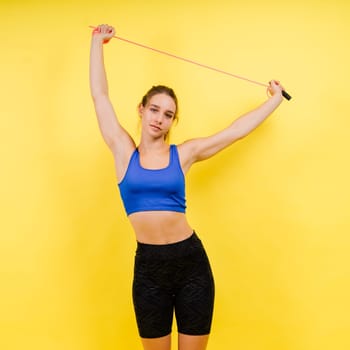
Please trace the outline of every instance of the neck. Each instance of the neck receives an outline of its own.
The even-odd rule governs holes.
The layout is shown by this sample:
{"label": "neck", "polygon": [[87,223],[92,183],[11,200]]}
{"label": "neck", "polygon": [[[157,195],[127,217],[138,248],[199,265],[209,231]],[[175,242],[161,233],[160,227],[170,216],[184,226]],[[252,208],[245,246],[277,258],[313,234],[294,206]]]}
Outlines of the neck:
{"label": "neck", "polygon": [[139,150],[146,151],[159,151],[161,152],[165,150],[168,150],[169,146],[169,144],[162,139],[158,139],[146,140],[145,138],[141,138],[138,148]]}

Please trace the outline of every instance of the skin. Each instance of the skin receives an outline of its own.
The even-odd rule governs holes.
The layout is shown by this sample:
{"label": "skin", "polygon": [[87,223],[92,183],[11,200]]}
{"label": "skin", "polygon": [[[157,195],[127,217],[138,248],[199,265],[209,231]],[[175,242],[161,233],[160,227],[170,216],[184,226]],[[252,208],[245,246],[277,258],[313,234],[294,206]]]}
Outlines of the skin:
{"label": "skin", "polygon": [[[115,34],[114,28],[107,25],[100,25],[94,32],[92,37],[90,57],[90,87],[100,130],[104,141],[113,154],[117,178],[119,182],[124,178],[130,158],[136,147],[135,143],[127,131],[120,124],[109,97],[107,80],[104,66],[103,51],[103,42],[112,38]],[[193,164],[211,157],[249,134],[263,122],[281,103],[283,99],[282,94],[283,86],[278,82],[273,80],[269,84],[269,98],[255,109],[239,117],[224,129],[210,136],[188,140],[177,146],[181,165],[184,174],[186,174]],[[158,169],[166,167],[169,162],[169,146],[164,138],[173,125],[176,106],[172,98],[165,94],[157,94],[150,99],[145,106],[140,105],[138,110],[142,125],[141,138],[138,148],[140,155],[140,162],[142,167],[150,169]],[[154,244],[165,244],[172,243],[186,239],[192,234],[193,230],[186,218],[186,214],[167,211],[136,212],[128,216],[139,242]],[[195,336],[179,334],[178,338],[179,350],[205,350],[209,336]],[[141,339],[145,350],[170,350],[171,345],[170,334],[164,337],[153,339]]]}

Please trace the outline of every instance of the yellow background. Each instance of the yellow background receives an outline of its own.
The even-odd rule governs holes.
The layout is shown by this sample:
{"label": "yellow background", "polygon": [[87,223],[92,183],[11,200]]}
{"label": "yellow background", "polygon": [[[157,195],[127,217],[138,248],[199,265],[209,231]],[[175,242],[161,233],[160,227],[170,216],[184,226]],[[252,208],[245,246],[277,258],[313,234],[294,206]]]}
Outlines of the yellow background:
{"label": "yellow background", "polygon": [[[79,350],[140,349],[131,300],[131,284],[135,239],[124,212],[117,188],[112,158],[99,133],[88,86],[88,62],[91,30],[87,26],[102,23],[114,24],[121,36],[263,82],[279,78],[294,99],[287,101],[253,134],[208,161],[195,165],[187,177],[188,217],[205,244],[216,278],[216,304],[213,327],[208,349],[271,350],[344,350],[350,348],[350,249],[349,84],[349,64],[350,4],[346,1],[185,1],[61,1],[7,0],[0,4],[1,36],[0,77],[1,121],[0,322],[0,349],[5,350]],[[180,102],[180,121],[173,131],[171,142],[177,143],[189,138],[208,135],[224,127],[241,114],[265,100],[265,88],[185,63],[114,39],[105,47],[111,97],[121,122],[135,138],[139,137],[136,106],[146,90],[154,84],[165,84],[175,88]]]}

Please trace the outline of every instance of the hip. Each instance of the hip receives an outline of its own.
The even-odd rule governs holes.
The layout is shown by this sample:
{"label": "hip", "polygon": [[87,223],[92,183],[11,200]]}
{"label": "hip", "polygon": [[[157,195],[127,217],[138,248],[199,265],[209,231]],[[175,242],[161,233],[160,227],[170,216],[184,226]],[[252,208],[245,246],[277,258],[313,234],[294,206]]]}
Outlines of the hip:
{"label": "hip", "polygon": [[186,239],[175,243],[160,245],[146,244],[138,242],[135,257],[134,278],[137,280],[150,281],[155,284],[164,286],[177,285],[206,276],[210,279],[212,274],[210,264],[204,247],[197,234],[193,231],[192,235]]}

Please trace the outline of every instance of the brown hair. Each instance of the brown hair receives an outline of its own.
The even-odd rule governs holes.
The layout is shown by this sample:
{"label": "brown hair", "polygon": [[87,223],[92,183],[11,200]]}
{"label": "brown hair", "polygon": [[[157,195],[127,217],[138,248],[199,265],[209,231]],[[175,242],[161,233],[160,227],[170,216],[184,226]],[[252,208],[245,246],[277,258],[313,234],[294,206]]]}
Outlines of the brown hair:
{"label": "brown hair", "polygon": [[156,86],[152,86],[152,88],[144,95],[140,104],[144,107],[146,106],[150,99],[154,96],[158,94],[165,94],[171,97],[174,101],[176,108],[174,117],[174,121],[178,119],[178,101],[174,91],[170,88],[166,86],[162,85],[158,85]]}

